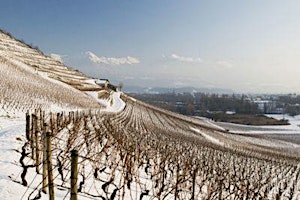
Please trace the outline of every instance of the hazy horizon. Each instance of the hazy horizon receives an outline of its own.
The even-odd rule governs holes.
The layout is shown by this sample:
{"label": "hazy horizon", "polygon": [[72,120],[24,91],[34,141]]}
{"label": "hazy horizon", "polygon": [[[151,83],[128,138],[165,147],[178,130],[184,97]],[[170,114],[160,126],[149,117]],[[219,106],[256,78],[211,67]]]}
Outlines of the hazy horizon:
{"label": "hazy horizon", "polygon": [[298,76],[300,72],[300,22],[299,1],[281,1],[277,0],[255,1],[163,1],[77,1],[33,1],[4,1],[0,9],[0,28],[4,29],[17,38],[36,45],[45,53],[91,76],[110,79],[115,83],[121,82],[125,85],[133,85],[147,87],[178,87],[191,86],[205,88],[219,88],[228,89],[241,93],[300,93],[300,80]]}

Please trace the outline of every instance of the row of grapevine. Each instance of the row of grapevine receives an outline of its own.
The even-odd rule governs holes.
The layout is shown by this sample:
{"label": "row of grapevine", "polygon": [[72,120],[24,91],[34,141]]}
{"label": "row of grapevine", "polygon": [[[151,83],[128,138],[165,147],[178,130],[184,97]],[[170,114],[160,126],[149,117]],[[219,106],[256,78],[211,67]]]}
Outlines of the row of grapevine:
{"label": "row of grapevine", "polygon": [[[126,96],[122,96],[127,105],[121,113],[105,113],[98,110],[64,113],[46,114],[42,111],[35,113],[28,118],[27,136],[28,142],[24,145],[22,179],[21,183],[27,182],[30,189],[24,196],[29,199],[37,199],[44,195],[42,191],[45,191],[45,176],[42,175],[45,149],[44,135],[47,131],[51,136],[51,156],[48,161],[52,164],[53,180],[55,187],[55,192],[63,193],[65,198],[70,197],[71,151],[78,150],[78,190],[79,199],[205,199],[300,199],[300,171],[299,158],[270,148],[265,148],[232,140],[222,131],[202,124],[194,119],[187,118],[160,110]],[[31,180],[24,175],[25,170],[35,170],[38,175]],[[208,140],[207,137],[216,138],[225,145],[220,145]],[[199,134],[195,129],[207,134]]]}
{"label": "row of grapevine", "polygon": [[[58,60],[45,55],[40,51],[38,49],[26,44],[22,41],[18,40],[4,32],[0,30],[0,57],[7,59],[11,63],[16,64],[19,66],[27,68],[37,73],[51,78],[57,82],[63,82],[77,89],[85,91],[97,90],[101,89],[98,85],[88,80],[92,79],[82,73],[67,66]],[[82,97],[82,94],[80,95],[77,90],[77,95]],[[53,95],[49,95],[50,99]],[[39,83],[38,81],[35,83]]]}
{"label": "row of grapevine", "polygon": [[[3,57],[2,57],[0,51],[0,80],[1,78],[0,87],[0,110],[5,111],[8,113],[24,113],[28,110],[33,110],[36,108],[50,109],[48,108],[58,109],[56,108],[65,109],[83,108],[92,107],[99,107],[99,104],[93,100],[93,99],[74,89],[63,85],[62,84],[54,83],[32,72],[22,68],[17,65],[12,63]],[[57,107],[53,107],[54,103]]]}

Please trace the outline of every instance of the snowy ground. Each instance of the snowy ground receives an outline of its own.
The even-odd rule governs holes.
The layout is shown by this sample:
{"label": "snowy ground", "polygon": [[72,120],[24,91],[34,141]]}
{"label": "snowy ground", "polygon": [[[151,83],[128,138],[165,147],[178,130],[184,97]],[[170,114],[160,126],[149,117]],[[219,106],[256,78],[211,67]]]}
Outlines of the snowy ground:
{"label": "snowy ground", "polygon": [[21,155],[15,150],[20,150],[24,142],[19,140],[25,140],[24,135],[25,128],[25,123],[24,119],[16,118],[12,119],[10,118],[0,117],[0,166],[0,200],[16,199],[20,199],[23,194],[27,188],[22,186],[19,184],[13,182],[9,177],[15,177],[20,175],[20,169],[18,161]]}
{"label": "snowy ground", "polygon": [[105,108],[100,111],[106,112],[110,112],[115,113],[121,112],[125,107],[125,103],[121,98],[121,92],[115,92],[111,93],[109,98],[107,99],[99,99],[98,96],[98,92],[85,92],[99,102],[101,104],[105,106]]}
{"label": "snowy ground", "polygon": [[[12,182],[15,181],[19,182],[22,169],[19,162],[21,148],[25,141],[25,122],[23,117],[19,118],[10,118],[2,116],[0,119],[0,186],[0,200],[23,199],[27,199],[32,190],[41,180],[41,175],[36,175],[35,170],[30,168],[26,178],[30,186],[29,188],[22,186],[20,183]],[[237,135],[238,137],[233,136],[236,140],[264,146],[275,147],[279,145],[283,148],[290,146],[296,149],[300,149],[298,145],[292,145],[285,142],[280,142],[264,140],[257,138],[247,138],[250,140],[246,142],[244,137]],[[107,106],[105,110],[117,112],[124,108],[125,104],[120,98],[121,93],[113,93],[110,98],[102,102]],[[191,130],[201,135],[209,141],[215,144],[224,146],[223,142],[214,136],[205,133],[199,129],[190,127]],[[69,199],[69,193],[65,190],[55,190],[56,199]],[[293,131],[292,127],[297,128],[297,116],[289,127]],[[81,194],[78,199],[88,199],[91,197],[84,196]],[[48,199],[48,195],[43,195],[41,199]],[[148,184],[147,180],[145,179],[146,184]],[[142,176],[146,178],[146,175]],[[32,184],[30,183],[34,180]]]}
{"label": "snowy ground", "polygon": [[[243,125],[230,123],[222,122],[214,122],[210,120],[207,120],[211,122],[209,123],[214,123],[214,124],[229,130],[230,132],[237,133],[243,133],[264,134],[299,134],[300,136],[300,115],[293,117],[285,115],[284,118],[288,120],[289,120],[290,125],[283,125],[263,126],[259,126]],[[268,115],[266,116],[272,117],[279,120],[283,118],[283,115]]]}
{"label": "snowy ground", "polygon": [[[0,200],[8,200],[23,199],[27,199],[30,193],[32,192],[33,186],[39,184],[41,179],[41,175],[36,175],[34,168],[29,168],[26,178],[28,182],[29,187],[22,186],[20,182],[21,178],[20,178],[22,171],[19,160],[21,156],[20,152],[23,145],[26,139],[25,136],[25,120],[20,118],[10,118],[0,117]],[[66,196],[66,191],[55,190],[56,199],[64,199],[64,197],[69,200],[70,196]],[[48,195],[43,195],[41,199],[49,199]]]}
{"label": "snowy ground", "polygon": [[215,144],[222,146],[224,146],[224,143],[222,142],[217,138],[213,137],[202,131],[198,129],[191,127],[189,128],[193,131],[194,131],[199,134],[205,138],[209,141]]}
{"label": "snowy ground", "polygon": [[[16,115],[9,115],[12,116],[18,116],[16,117],[8,117],[7,112],[0,112],[0,200],[22,199],[22,198],[26,199],[32,190],[30,187],[25,187],[20,184],[15,182],[20,182],[20,177],[22,170],[19,160],[21,156],[20,151],[26,140],[25,135],[25,114],[19,113]],[[106,100],[98,100],[106,106],[102,111],[111,112],[119,112],[123,110],[126,104],[120,98],[121,93],[117,92],[112,94],[110,98]],[[42,178],[40,177],[35,178],[36,174],[33,168],[28,170],[26,177],[30,185],[31,180],[38,180]],[[62,199],[66,196],[66,192],[57,191],[56,195],[57,199]],[[48,199],[48,195],[44,195],[43,199]],[[90,94],[93,96],[96,98],[95,94]],[[33,185],[37,185],[34,182]],[[69,199],[69,196],[66,198]]]}
{"label": "snowy ground", "polygon": [[[261,146],[281,149],[295,154],[299,155],[300,147],[300,115],[295,117],[279,115],[267,115],[268,117],[272,117],[279,120],[283,118],[289,120],[290,125],[265,126],[258,126],[244,125],[222,122],[216,122],[212,120],[205,118],[201,117],[200,119],[206,123],[211,125],[212,127],[225,130],[226,128],[231,134],[224,134],[225,137],[238,141],[256,145]],[[215,138],[209,138],[205,137],[209,140],[214,143],[216,143]],[[199,130],[193,130],[195,131],[199,133]],[[207,136],[200,133],[202,136]]]}

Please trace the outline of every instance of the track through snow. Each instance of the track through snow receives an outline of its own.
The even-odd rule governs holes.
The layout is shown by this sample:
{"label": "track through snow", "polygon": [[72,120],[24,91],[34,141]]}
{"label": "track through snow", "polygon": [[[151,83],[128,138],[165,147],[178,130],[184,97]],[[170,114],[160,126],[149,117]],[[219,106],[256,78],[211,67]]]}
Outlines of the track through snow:
{"label": "track through snow", "polygon": [[121,92],[115,92],[111,93],[109,98],[107,99],[99,99],[98,97],[98,93],[96,92],[86,92],[88,95],[92,97],[101,104],[105,106],[105,108],[100,110],[103,112],[117,113],[123,111],[126,105],[125,103],[121,98]]}
{"label": "track through snow", "polygon": [[191,127],[190,128],[191,130],[197,133],[198,133],[209,141],[215,144],[222,146],[224,146],[224,143],[222,142],[218,139],[202,131],[201,131],[198,129]]}

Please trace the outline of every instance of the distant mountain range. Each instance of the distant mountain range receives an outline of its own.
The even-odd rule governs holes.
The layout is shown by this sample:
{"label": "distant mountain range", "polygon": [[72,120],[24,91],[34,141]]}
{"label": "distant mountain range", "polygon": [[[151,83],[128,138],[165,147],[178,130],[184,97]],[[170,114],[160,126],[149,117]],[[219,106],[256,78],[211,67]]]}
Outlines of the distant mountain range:
{"label": "distant mountain range", "polygon": [[180,87],[176,88],[164,87],[149,87],[131,86],[125,86],[124,88],[124,92],[129,93],[149,93],[153,94],[168,93],[199,93],[197,92],[208,93],[226,94],[230,94],[234,93],[234,91],[229,89],[217,88],[206,88],[186,87]]}

